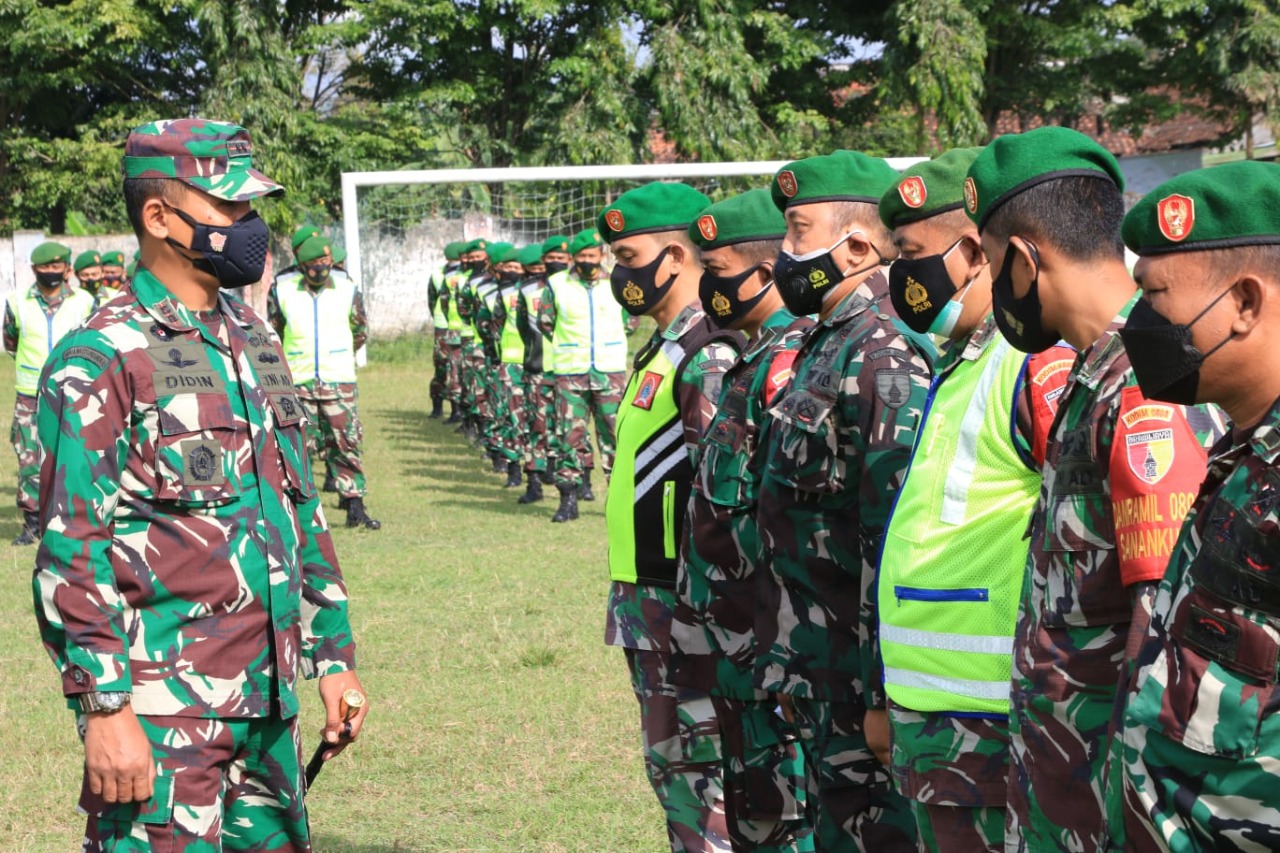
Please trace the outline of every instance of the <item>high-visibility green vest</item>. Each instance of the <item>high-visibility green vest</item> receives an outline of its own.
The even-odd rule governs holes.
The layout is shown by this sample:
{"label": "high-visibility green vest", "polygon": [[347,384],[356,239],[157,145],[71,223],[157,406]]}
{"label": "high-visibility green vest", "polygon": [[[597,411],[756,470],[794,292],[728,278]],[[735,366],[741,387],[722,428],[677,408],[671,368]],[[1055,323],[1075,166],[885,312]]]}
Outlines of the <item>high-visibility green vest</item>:
{"label": "high-visibility green vest", "polygon": [[520,292],[529,325],[529,334],[535,339],[536,351],[526,354],[536,360],[532,363],[526,358],[525,369],[550,375],[555,374],[554,355],[553,348],[542,334],[539,325],[539,313],[542,302],[542,295],[546,285],[545,280],[539,278],[521,285]]}
{"label": "high-visibility green vest", "polygon": [[300,385],[317,380],[329,383],[351,383],[356,381],[354,342],[350,318],[357,287],[349,277],[336,270],[331,273],[330,282],[317,290],[308,289],[301,273],[290,273],[276,282],[277,302],[286,321],[282,343],[287,362],[295,382]]}
{"label": "high-visibility green vest", "polygon": [[52,314],[46,314],[43,303],[36,294],[36,285],[23,292],[14,291],[8,298],[9,308],[14,317],[18,331],[18,342],[15,357],[16,374],[15,391],[28,397],[38,394],[40,374],[54,345],[68,332],[80,325],[94,311],[95,303],[93,296],[82,290],[72,288]]}
{"label": "high-visibility green vest", "polygon": [[523,364],[525,352],[524,341],[521,336],[518,321],[518,311],[521,295],[519,287],[514,285],[498,291],[498,297],[502,302],[505,313],[504,323],[500,333],[500,362],[508,364]]}
{"label": "high-visibility green vest", "polygon": [[691,493],[694,471],[684,439],[684,427],[674,390],[688,361],[712,340],[732,341],[731,334],[714,330],[704,315],[675,340],[665,340],[650,353],[643,353],[629,379],[616,418],[616,455],[605,505],[611,580],[670,588],[675,587],[678,546],[683,536],[685,513]]}
{"label": "high-visibility green vest", "polygon": [[485,308],[491,318],[493,314],[493,308],[497,298],[498,288],[496,280],[492,278],[487,278],[472,286],[475,299],[475,306],[472,313],[471,322],[473,333],[479,335],[478,324],[480,320],[481,308]]}
{"label": "high-visibility green vest", "polygon": [[451,274],[446,271],[447,264],[441,266],[439,271],[435,277],[437,298],[434,306],[432,310],[433,329],[442,330],[447,329],[448,323],[448,318],[444,310],[440,296],[443,292],[447,278]]}
{"label": "high-visibility green vest", "polygon": [[583,374],[592,369],[606,373],[626,371],[627,339],[621,310],[606,281],[598,280],[590,287],[566,270],[551,276],[549,282],[556,304],[556,324],[552,346],[556,372],[562,375]]}
{"label": "high-visibility green vest", "polygon": [[934,382],[907,474],[885,534],[878,581],[880,640],[886,692],[895,703],[918,712],[968,712],[1008,715],[1012,646],[1028,550],[1023,535],[1040,487],[1040,473],[1030,469],[1015,447],[1015,404],[1027,358],[997,335],[974,361],[962,361]]}
{"label": "high-visibility green vest", "polygon": [[449,301],[446,324],[448,330],[459,333],[463,338],[469,338],[474,336],[474,330],[468,322],[461,317],[457,307],[459,290],[470,274],[467,270],[459,270],[446,278],[446,283],[449,293]]}

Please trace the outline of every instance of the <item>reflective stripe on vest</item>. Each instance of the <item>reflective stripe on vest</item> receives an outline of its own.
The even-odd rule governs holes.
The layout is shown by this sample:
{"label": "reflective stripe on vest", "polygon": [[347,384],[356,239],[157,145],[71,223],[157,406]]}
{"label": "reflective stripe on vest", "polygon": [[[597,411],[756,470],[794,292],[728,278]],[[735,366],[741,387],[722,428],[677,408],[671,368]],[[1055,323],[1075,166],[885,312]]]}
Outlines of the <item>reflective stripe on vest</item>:
{"label": "reflective stripe on vest", "polygon": [[53,347],[65,334],[78,326],[93,312],[95,305],[93,297],[84,290],[71,290],[50,316],[46,313],[42,302],[28,290],[20,296],[15,292],[8,300],[18,329],[18,343],[15,355],[15,391],[26,396],[35,396],[39,389],[39,377]]}
{"label": "reflective stripe on vest", "polygon": [[518,310],[521,297],[519,288],[513,286],[499,292],[498,297],[502,302],[505,312],[504,322],[500,335],[500,359],[502,363],[523,365],[525,352],[524,341],[520,334],[518,322]]}
{"label": "reflective stripe on vest", "polygon": [[283,347],[294,382],[300,384],[315,380],[333,383],[350,383],[356,381],[354,342],[349,320],[356,291],[355,284],[350,278],[335,271],[331,276],[331,284],[313,292],[304,285],[301,274],[292,273],[277,281],[277,302],[285,319]]}
{"label": "reflective stripe on vest", "polygon": [[[539,327],[539,314],[541,306],[543,292],[546,286],[545,281],[538,280],[526,285],[522,285],[520,292],[526,312],[529,328],[529,332],[537,341],[537,353],[540,357],[539,364],[539,372],[546,374],[554,374],[554,349],[543,335]],[[530,369],[530,364],[526,361],[526,369]]]}
{"label": "reflective stripe on vest", "polygon": [[555,300],[557,317],[553,343],[555,368],[559,374],[583,374],[593,369],[604,373],[626,371],[627,342],[622,310],[614,298],[607,282],[601,280],[589,288],[565,270],[552,276],[549,281]]}
{"label": "reflective stripe on vest", "polygon": [[433,325],[435,329],[442,330],[446,329],[448,325],[448,317],[443,309],[441,300],[439,298],[445,286],[445,283],[449,275],[445,268],[447,264],[442,266],[439,272],[435,278],[437,299],[432,312]]}
{"label": "reflective stripe on vest", "polygon": [[1022,536],[1039,491],[1040,476],[1026,467],[1013,444],[1014,408],[1026,357],[997,335],[975,361],[963,361],[935,382],[909,469],[886,531],[878,581],[880,636],[887,694],[899,705],[920,712],[1008,713],[1012,646],[1028,548]]}

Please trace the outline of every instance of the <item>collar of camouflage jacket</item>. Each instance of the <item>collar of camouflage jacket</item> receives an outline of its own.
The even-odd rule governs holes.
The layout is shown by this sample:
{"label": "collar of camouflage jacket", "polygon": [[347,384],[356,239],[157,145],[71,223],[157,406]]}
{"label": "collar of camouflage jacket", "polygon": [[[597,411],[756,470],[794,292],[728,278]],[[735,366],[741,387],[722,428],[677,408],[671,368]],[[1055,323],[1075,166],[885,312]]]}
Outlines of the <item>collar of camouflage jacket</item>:
{"label": "collar of camouflage jacket", "polygon": [[1097,390],[1098,386],[1116,360],[1126,354],[1123,343],[1118,333],[1125,324],[1130,313],[1140,296],[1140,291],[1136,291],[1133,295],[1095,342],[1083,354],[1083,362],[1076,372],[1076,381],[1093,391]]}
{"label": "collar of camouflage jacket", "polygon": [[1249,441],[1254,452],[1260,459],[1268,464],[1274,464],[1280,455],[1280,400],[1277,400],[1255,429]]}
{"label": "collar of camouflage jacket", "polygon": [[704,314],[699,304],[695,302],[686,306],[661,333],[662,338],[673,341],[681,338],[700,321]]}
{"label": "collar of camouflage jacket", "polygon": [[[211,345],[225,350],[225,345],[200,322],[189,309],[173,296],[155,276],[145,269],[139,268],[132,283],[133,292],[141,307],[158,323],[174,332],[198,331]],[[248,329],[255,325],[244,304],[220,291],[218,295],[219,311],[243,328]]]}

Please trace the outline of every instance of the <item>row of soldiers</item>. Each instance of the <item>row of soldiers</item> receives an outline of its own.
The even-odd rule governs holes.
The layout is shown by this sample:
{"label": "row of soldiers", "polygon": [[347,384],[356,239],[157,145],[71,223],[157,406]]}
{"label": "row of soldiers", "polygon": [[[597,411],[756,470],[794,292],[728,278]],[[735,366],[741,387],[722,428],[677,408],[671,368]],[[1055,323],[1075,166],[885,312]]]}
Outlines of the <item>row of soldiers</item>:
{"label": "row of soldiers", "polygon": [[597,464],[589,427],[593,421],[604,475],[609,477],[615,457],[615,421],[626,378],[627,338],[635,325],[602,286],[609,278],[603,264],[603,241],[594,227],[571,236],[557,235],[523,248],[482,238],[445,245],[445,263],[429,282],[428,296],[435,329],[434,374],[430,388],[433,418],[442,418],[445,400],[452,405],[448,422],[491,458],[494,471],[507,474],[506,487],[527,486],[518,500],[523,505],[543,500],[543,485],[555,484],[561,500],[551,521],[564,523],[578,518],[578,500],[595,501],[592,474]]}
{"label": "row of soldiers", "polygon": [[[1148,193],[1126,216],[1118,161],[1077,131],[1051,126],[945,154],[897,173],[885,161],[848,150],[789,163],[763,188],[716,203],[684,184],[658,182],[627,192],[600,213],[596,224],[617,262],[609,277],[613,296],[630,314],[651,316],[658,329],[635,358],[616,419],[616,461],[605,502],[611,577],[605,642],[623,648],[640,712],[645,769],[665,813],[672,850],[975,851],[1280,849],[1279,587],[1272,576],[1280,562],[1280,372],[1273,367],[1280,315],[1280,166],[1246,162],[1189,172]],[[1125,245],[1140,257],[1131,274]]]}

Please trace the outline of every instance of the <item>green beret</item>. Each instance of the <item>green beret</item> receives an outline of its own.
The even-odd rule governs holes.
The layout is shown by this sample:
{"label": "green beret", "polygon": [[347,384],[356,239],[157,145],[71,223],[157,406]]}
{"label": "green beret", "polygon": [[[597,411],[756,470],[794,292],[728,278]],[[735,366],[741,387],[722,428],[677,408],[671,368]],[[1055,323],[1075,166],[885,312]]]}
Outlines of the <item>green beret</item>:
{"label": "green beret", "polygon": [[965,210],[981,229],[994,210],[1015,195],[1049,180],[1071,177],[1093,177],[1111,181],[1122,192],[1124,187],[1124,179],[1115,157],[1098,143],[1082,133],[1065,127],[1047,126],[1022,133],[1000,136],[983,150],[970,167],[964,188]]}
{"label": "green beret", "polygon": [[1181,251],[1196,251],[1253,245],[1280,244],[1280,165],[1255,161],[1241,161],[1187,172],[1163,183],[1145,196],[1130,210],[1123,221],[1122,236],[1126,246],[1139,255],[1148,256]]}
{"label": "green beret", "polygon": [[812,157],[789,163],[774,176],[771,186],[772,200],[780,211],[794,205],[839,201],[849,201],[878,204],[885,191],[896,181],[897,173],[885,160],[849,150],[838,150],[831,154]]}
{"label": "green beret", "polygon": [[896,182],[880,199],[878,210],[881,220],[889,230],[937,215],[959,209],[964,205],[964,185],[968,170],[982,149],[981,147],[952,149],[931,160],[912,165],[900,173]]}
{"label": "green beret", "polygon": [[249,131],[237,125],[194,118],[150,122],[131,131],[126,141],[123,161],[124,179],[149,178],[175,179],[223,200],[238,201],[283,194],[285,189],[252,167],[252,145]]}
{"label": "green beret", "polygon": [[478,238],[465,243],[460,254],[469,254],[478,251],[484,251],[487,255],[489,251],[490,241],[486,238]]}
{"label": "green beret", "polygon": [[759,188],[729,198],[706,207],[689,226],[688,233],[693,242],[705,251],[739,243],[783,239],[786,231],[786,222],[780,210],[774,205],[769,189]]}
{"label": "green beret", "polygon": [[291,241],[291,247],[295,252],[301,244],[309,238],[321,235],[320,229],[313,225],[304,225],[296,230],[293,235]]}
{"label": "green beret", "polygon": [[683,232],[710,203],[709,197],[685,184],[673,182],[652,182],[624,193],[612,204],[603,209],[597,217],[596,228],[610,244],[616,239],[634,235],[678,230]]}
{"label": "green beret", "polygon": [[74,271],[77,273],[86,268],[92,266],[100,266],[102,262],[102,256],[97,250],[89,250],[82,253],[76,257],[73,266]]}
{"label": "green beret", "polygon": [[332,246],[331,249],[332,258],[335,265],[344,262],[348,256],[345,248],[338,246]]}
{"label": "green beret", "polygon": [[124,253],[120,251],[112,251],[101,254],[101,263],[105,265],[124,266]]}
{"label": "green beret", "polygon": [[595,228],[587,228],[577,233],[571,240],[568,247],[568,251],[571,255],[576,254],[585,249],[595,247],[601,247],[603,244],[600,234]]}
{"label": "green beret", "polygon": [[542,243],[541,248],[542,254],[544,255],[550,252],[568,252],[571,239],[568,235],[554,235],[549,237]]}
{"label": "green beret", "polygon": [[50,241],[39,244],[31,253],[31,264],[36,266],[60,261],[67,262],[71,261],[72,249],[62,244]]}
{"label": "green beret", "polygon": [[523,266],[527,268],[542,263],[543,249],[541,244],[532,244],[524,247],[519,250],[515,259]]}
{"label": "green beret", "polygon": [[458,260],[466,244],[464,241],[454,241],[447,244],[444,248],[443,252],[446,259],[450,261]]}
{"label": "green beret", "polygon": [[307,263],[323,257],[330,252],[330,244],[328,239],[322,235],[317,235],[304,240],[295,250],[295,256],[299,263]]}
{"label": "green beret", "polygon": [[490,244],[488,249],[490,261],[495,264],[502,263],[515,260],[515,249],[514,245],[508,242],[495,242]]}

